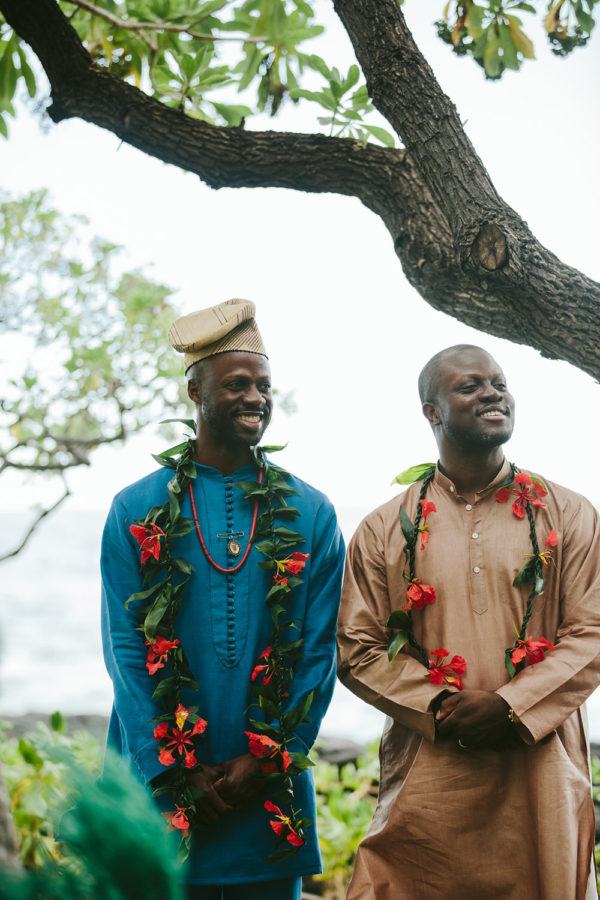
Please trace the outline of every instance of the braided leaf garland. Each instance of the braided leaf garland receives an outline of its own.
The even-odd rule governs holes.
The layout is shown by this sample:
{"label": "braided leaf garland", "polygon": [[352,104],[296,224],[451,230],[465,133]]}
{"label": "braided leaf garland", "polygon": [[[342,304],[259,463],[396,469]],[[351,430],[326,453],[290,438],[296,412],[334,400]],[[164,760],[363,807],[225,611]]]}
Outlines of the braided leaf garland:
{"label": "braided leaf garland", "polygon": [[[513,581],[514,586],[530,585],[523,618],[514,645],[505,650],[505,665],[510,679],[527,664],[542,661],[546,652],[554,649],[553,645],[543,637],[537,642],[527,638],[527,629],[534,610],[534,601],[544,590],[543,568],[549,561],[553,548],[556,544],[556,534],[552,528],[544,551],[540,551],[535,524],[533,506],[544,507],[539,499],[548,492],[541,478],[522,475],[521,481],[533,484],[535,496],[525,488],[514,492],[519,495],[512,508],[518,518],[527,517],[532,553]],[[462,689],[461,676],[466,669],[466,664],[462,657],[455,657],[445,666],[442,661],[449,653],[441,648],[430,653],[415,639],[411,607],[400,610],[393,610],[385,626],[395,631],[388,645],[388,657],[391,662],[407,643],[416,657],[427,668],[431,683],[450,683]],[[430,585],[421,585],[416,575],[416,547],[421,525],[426,494],[436,470],[435,464],[422,464],[411,468],[397,476],[392,483],[407,484],[422,481],[417,503],[417,512],[412,522],[404,507],[400,506],[400,523],[405,542],[405,565],[403,573],[404,580],[430,592],[428,603],[435,602],[435,591]],[[496,497],[499,502],[506,502],[521,473],[512,462],[510,474],[500,488]]]}
{"label": "braided leaf garland", "polygon": [[[192,831],[201,827],[194,805],[202,794],[189,783],[188,774],[203,767],[197,756],[199,739],[211,723],[202,718],[197,707],[185,707],[182,691],[199,689],[175,630],[175,621],[184,599],[184,590],[195,568],[188,561],[173,554],[173,542],[193,530],[193,521],[181,517],[180,501],[196,476],[194,436],[188,436],[186,440],[153,457],[157,462],[175,472],[167,486],[168,500],[161,506],[152,507],[144,518],[129,527],[140,547],[143,590],[129,596],[124,606],[134,605],[144,613],[140,629],[148,649],[146,668],[157,684],[152,697],[161,711],[154,719],[159,761],[167,767],[159,779],[153,795],[172,795],[175,809],[165,815],[170,826],[181,833],[183,858],[189,854]],[[269,800],[263,806],[273,817],[268,823],[282,847],[269,856],[270,862],[295,853],[304,843],[304,830],[310,823],[294,805],[294,776],[313,764],[307,755],[288,750],[299,724],[306,720],[314,696],[311,691],[292,709],[287,702],[296,664],[302,652],[303,639],[292,633],[297,627],[291,618],[292,591],[302,583],[301,572],[309,555],[298,551],[305,539],[286,525],[300,514],[288,504],[288,498],[297,493],[289,484],[286,471],[268,461],[265,454],[283,448],[269,447],[254,449],[256,464],[263,474],[263,484],[250,480],[237,483],[247,500],[258,500],[261,513],[256,523],[254,547],[266,558],[259,565],[273,574],[266,597],[272,625],[270,645],[261,653],[252,673],[255,715],[249,719],[249,752],[262,759],[262,771],[273,796],[288,812]],[[180,421],[195,434],[196,424],[192,419]]]}

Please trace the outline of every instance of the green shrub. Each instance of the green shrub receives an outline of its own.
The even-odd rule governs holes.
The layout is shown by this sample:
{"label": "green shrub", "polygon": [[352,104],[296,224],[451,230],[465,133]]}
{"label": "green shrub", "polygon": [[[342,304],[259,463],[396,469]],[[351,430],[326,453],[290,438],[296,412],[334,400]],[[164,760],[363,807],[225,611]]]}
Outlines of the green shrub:
{"label": "green shrub", "polygon": [[67,787],[69,770],[76,764],[91,775],[97,774],[100,769],[102,751],[97,739],[82,731],[67,735],[63,717],[57,712],[50,717],[49,726],[40,722],[32,733],[20,738],[10,736],[11,728],[5,723],[0,723],[0,765],[11,803],[13,817],[18,836],[21,860],[27,868],[36,869],[49,860],[59,860],[60,853],[54,834],[53,823],[72,801],[72,789]]}

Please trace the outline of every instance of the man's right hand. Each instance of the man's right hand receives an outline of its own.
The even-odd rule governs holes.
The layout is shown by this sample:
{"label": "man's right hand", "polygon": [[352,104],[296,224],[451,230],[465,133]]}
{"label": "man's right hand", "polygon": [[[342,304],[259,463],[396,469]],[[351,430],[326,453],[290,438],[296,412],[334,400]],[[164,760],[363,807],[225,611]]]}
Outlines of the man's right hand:
{"label": "man's right hand", "polygon": [[233,808],[220,797],[214,786],[216,782],[223,777],[224,772],[221,766],[213,766],[203,765],[201,769],[189,774],[188,778],[194,790],[196,811],[201,822],[208,824],[214,823],[224,814],[231,812]]}

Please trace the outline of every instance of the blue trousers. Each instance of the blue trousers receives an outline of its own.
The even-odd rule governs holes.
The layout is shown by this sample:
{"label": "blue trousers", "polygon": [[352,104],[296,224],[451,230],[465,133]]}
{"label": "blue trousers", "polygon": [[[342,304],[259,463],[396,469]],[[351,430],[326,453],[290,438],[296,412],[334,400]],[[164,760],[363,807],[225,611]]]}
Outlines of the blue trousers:
{"label": "blue trousers", "polygon": [[187,885],[187,900],[301,900],[302,878],[296,878],[277,880],[217,886]]}

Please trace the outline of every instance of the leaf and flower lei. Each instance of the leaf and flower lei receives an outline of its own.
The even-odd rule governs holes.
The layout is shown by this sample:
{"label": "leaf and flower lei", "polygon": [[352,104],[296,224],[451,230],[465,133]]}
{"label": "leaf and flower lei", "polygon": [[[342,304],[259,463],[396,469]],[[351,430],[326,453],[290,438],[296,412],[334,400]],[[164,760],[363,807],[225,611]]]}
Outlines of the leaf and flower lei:
{"label": "leaf and flower lei", "polygon": [[[388,643],[388,658],[390,662],[407,645],[427,670],[426,675],[431,683],[437,685],[447,684],[461,690],[468,662],[457,654],[450,658],[450,652],[442,647],[433,650],[429,653],[414,637],[412,612],[421,610],[437,601],[435,587],[421,581],[416,574],[416,548],[419,541],[421,553],[425,550],[430,538],[429,516],[437,512],[435,504],[426,499],[427,490],[435,474],[436,464],[428,463],[412,467],[399,475],[393,482],[405,485],[421,481],[415,520],[411,521],[404,507],[400,506],[400,523],[405,542],[405,563],[402,575],[407,585],[405,601],[402,609],[392,611],[385,626],[395,632]],[[543,499],[549,492],[540,478],[518,470],[512,463],[510,475],[495,494],[496,502],[504,504],[513,498],[512,513],[519,520],[527,519],[532,550],[525,563],[513,580],[513,586],[530,586],[521,626],[515,629],[516,637],[514,644],[505,650],[505,665],[510,678],[526,667],[541,662],[547,653],[554,650],[554,645],[543,636],[535,640],[526,633],[533,613],[535,599],[544,591],[544,568],[551,563],[553,551],[558,546],[558,534],[552,527],[545,541],[544,549],[540,550],[535,524],[534,510],[546,508]]]}
{"label": "leaf and flower lei", "polygon": [[[157,683],[152,696],[158,707],[153,735],[157,743],[157,758],[165,768],[153,795],[172,795],[174,808],[165,814],[170,827],[180,832],[184,857],[189,853],[192,832],[201,826],[194,806],[199,793],[187,777],[190,772],[201,770],[200,740],[210,725],[196,706],[185,706],[183,692],[199,690],[174,626],[194,569],[190,562],[176,555],[176,541],[194,529],[192,520],[181,517],[181,501],[197,474],[194,459],[196,423],[192,419],[180,421],[193,431],[186,440],[153,457],[158,463],[173,470],[173,476],[167,484],[167,502],[150,509],[144,519],[131,524],[130,531],[139,546],[143,589],[126,599],[126,608],[135,603],[144,615],[140,630],[147,648],[147,674]],[[259,505],[260,513],[256,521],[253,545],[265,559],[258,564],[271,574],[265,599],[272,625],[269,644],[260,654],[249,678],[255,713],[249,720],[246,734],[250,753],[261,760],[261,770],[274,800],[265,801],[264,810],[274,816],[265,825],[271,828],[280,846],[268,859],[279,860],[298,851],[305,843],[304,830],[310,823],[294,805],[294,776],[314,764],[307,755],[289,750],[299,724],[306,720],[314,696],[311,691],[294,708],[289,708],[290,689],[296,664],[302,652],[303,638],[294,638],[291,605],[294,589],[303,583],[301,574],[310,555],[299,550],[305,539],[285,524],[300,514],[287,500],[297,492],[289,485],[286,471],[267,460],[266,454],[283,448],[279,447],[260,447],[253,450],[259,477],[237,483],[245,498]]]}

